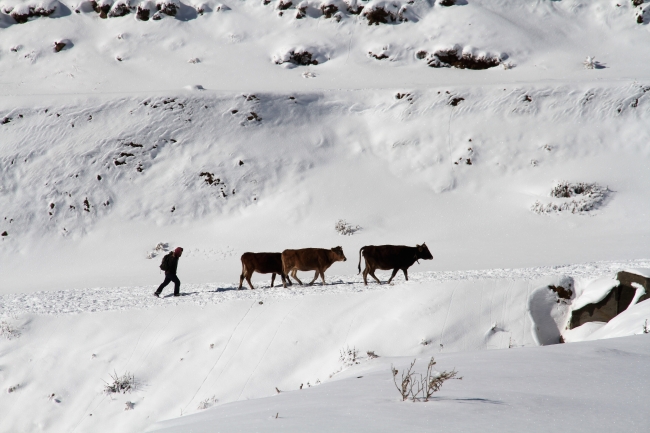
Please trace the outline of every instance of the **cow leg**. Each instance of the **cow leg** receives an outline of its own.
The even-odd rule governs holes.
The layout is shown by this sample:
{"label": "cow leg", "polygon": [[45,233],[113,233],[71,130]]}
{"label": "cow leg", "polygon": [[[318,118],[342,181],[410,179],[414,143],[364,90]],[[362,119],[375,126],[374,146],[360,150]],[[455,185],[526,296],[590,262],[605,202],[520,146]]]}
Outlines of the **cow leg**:
{"label": "cow leg", "polygon": [[313,279],[309,284],[310,286],[314,284],[314,283],[318,277],[319,275],[319,271],[317,270],[316,269],[315,274]]}
{"label": "cow leg", "polygon": [[321,271],[320,274],[322,281],[323,287],[326,283],[325,282],[324,272]]}
{"label": "cow leg", "polygon": [[367,285],[367,276],[369,272],[368,267],[366,266],[363,272],[363,277],[364,285],[368,286]]}
{"label": "cow leg", "polygon": [[240,281],[239,286],[237,290],[241,290],[244,278],[245,278],[243,271],[242,274],[240,276]]}
{"label": "cow leg", "polygon": [[301,285],[303,285],[302,281],[297,277],[297,269],[294,269],[291,274],[292,277]]}
{"label": "cow leg", "polygon": [[378,284],[382,284],[381,282],[376,276],[374,272],[374,270],[369,270],[369,274],[376,280]]}
{"label": "cow leg", "polygon": [[282,273],[281,276],[283,282],[283,286],[286,287],[287,283],[290,287],[292,284],[292,283],[287,274]]}
{"label": "cow leg", "polygon": [[248,272],[250,273],[246,273],[245,278],[246,276],[246,281],[247,281],[252,291],[253,289],[254,291],[254,286],[253,286],[251,281],[251,277],[253,273],[254,272]]}
{"label": "cow leg", "polygon": [[401,270],[403,271],[406,281],[408,281],[408,276],[407,269],[405,268]]}
{"label": "cow leg", "polygon": [[275,286],[274,285],[274,281],[276,277],[276,273],[272,273],[271,287]]}
{"label": "cow leg", "polygon": [[393,271],[391,276],[388,281],[388,284],[390,284],[392,280],[395,276],[399,269],[397,268],[396,267]]}

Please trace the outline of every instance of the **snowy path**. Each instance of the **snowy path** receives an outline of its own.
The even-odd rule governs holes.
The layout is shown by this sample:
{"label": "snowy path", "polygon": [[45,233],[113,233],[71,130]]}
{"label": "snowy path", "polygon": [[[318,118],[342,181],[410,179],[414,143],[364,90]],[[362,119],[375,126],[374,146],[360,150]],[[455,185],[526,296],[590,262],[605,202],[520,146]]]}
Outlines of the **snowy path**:
{"label": "snowy path", "polygon": [[[75,290],[49,291],[22,294],[9,294],[0,296],[0,317],[11,317],[23,313],[46,314],[61,314],[139,309],[146,309],[163,305],[196,305],[203,306],[235,300],[244,300],[257,301],[269,298],[290,298],[316,294],[343,294],[389,290],[392,286],[370,284],[365,288],[359,276],[327,276],[328,285],[324,287],[319,285],[302,287],[294,285],[290,290],[278,286],[271,288],[269,280],[259,283],[260,274],[255,274],[253,283],[257,285],[255,292],[248,289],[236,290],[238,285],[230,283],[185,284],[181,287],[184,295],[178,298],[171,297],[173,286],[168,286],[163,293],[164,299],[159,299],[152,296],[156,286],[119,287],[115,288],[94,288]],[[437,283],[452,281],[503,280],[532,281],[546,277],[569,276],[578,279],[590,279],[613,274],[625,268],[650,267],[650,259],[636,259],[638,260],[597,262],[550,267],[546,267],[415,273],[410,274],[410,283],[405,283],[400,273],[394,285]],[[504,305],[507,299],[501,300]]]}

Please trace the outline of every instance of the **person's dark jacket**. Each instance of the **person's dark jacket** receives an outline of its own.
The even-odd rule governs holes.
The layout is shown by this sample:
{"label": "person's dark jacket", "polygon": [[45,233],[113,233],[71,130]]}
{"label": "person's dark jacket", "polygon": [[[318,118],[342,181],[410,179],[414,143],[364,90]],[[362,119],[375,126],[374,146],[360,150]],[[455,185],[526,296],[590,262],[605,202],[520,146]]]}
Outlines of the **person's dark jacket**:
{"label": "person's dark jacket", "polygon": [[180,259],[177,257],[175,257],[173,252],[171,252],[167,255],[166,260],[166,266],[165,273],[170,273],[175,275],[177,272],[178,260]]}

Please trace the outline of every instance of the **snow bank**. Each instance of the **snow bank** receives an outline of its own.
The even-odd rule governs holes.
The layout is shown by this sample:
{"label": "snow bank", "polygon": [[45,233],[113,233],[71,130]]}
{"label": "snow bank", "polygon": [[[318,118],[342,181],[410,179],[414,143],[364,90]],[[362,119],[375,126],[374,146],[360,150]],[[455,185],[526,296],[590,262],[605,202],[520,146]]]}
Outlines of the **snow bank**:
{"label": "snow bank", "polygon": [[614,288],[619,286],[620,282],[614,278],[608,277],[603,277],[595,280],[586,285],[584,288],[578,287],[578,296],[572,304],[571,309],[575,311],[587,305],[597,303],[604,299],[610,292]]}

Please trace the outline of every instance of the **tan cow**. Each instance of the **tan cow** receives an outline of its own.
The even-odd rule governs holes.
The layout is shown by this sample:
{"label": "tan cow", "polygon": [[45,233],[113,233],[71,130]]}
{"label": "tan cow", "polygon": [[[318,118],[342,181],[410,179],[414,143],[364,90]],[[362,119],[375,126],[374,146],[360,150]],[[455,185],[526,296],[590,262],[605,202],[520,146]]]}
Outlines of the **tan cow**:
{"label": "tan cow", "polygon": [[[252,290],[254,288],[251,282],[251,277],[254,272],[265,274],[272,273],[271,287],[273,287],[276,274],[280,275],[284,285],[285,281],[285,274],[283,273],[281,253],[256,253],[246,252],[241,256],[242,268],[242,272],[240,276],[240,282],[238,290],[242,288],[243,281],[245,278]],[[288,285],[291,285],[290,280]]]}
{"label": "tan cow", "polygon": [[324,286],[325,284],[324,271],[328,269],[334,262],[347,260],[341,246],[329,249],[313,248],[298,249],[298,250],[287,249],[282,252],[282,258],[283,270],[289,281],[291,275],[300,285],[304,284],[297,278],[297,271],[315,271],[314,279],[308,284],[312,286],[320,274]]}

